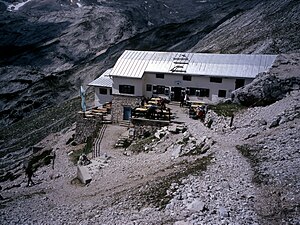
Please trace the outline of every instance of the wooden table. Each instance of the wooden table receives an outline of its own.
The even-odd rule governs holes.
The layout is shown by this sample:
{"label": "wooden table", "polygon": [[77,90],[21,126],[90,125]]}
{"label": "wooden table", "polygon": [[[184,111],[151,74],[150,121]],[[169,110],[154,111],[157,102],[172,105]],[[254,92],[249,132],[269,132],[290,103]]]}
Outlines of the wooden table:
{"label": "wooden table", "polygon": [[153,100],[151,100],[147,102],[148,104],[157,105],[159,101]]}
{"label": "wooden table", "polygon": [[132,116],[135,117],[145,117],[148,109],[146,108],[139,107],[132,110]]}

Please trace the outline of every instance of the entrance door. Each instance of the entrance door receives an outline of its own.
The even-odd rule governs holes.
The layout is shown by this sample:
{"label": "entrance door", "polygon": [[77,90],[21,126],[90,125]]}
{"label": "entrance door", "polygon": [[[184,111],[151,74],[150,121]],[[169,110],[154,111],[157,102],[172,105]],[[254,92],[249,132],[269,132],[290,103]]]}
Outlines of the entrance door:
{"label": "entrance door", "polygon": [[123,120],[129,120],[131,117],[131,107],[127,106],[126,105],[123,109]]}
{"label": "entrance door", "polygon": [[173,100],[176,101],[180,101],[181,95],[181,90],[184,88],[178,87],[172,87],[172,91],[174,94]]}
{"label": "entrance door", "polygon": [[245,84],[245,80],[243,79],[236,79],[235,85],[235,89],[237,89],[244,86]]}

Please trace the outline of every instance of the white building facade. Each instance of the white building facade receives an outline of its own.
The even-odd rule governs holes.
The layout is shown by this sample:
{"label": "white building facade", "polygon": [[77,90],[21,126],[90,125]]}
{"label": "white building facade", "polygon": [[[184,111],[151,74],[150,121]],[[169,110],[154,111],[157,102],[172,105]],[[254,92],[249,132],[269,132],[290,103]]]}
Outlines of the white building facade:
{"label": "white building facade", "polygon": [[94,87],[94,91],[95,95],[94,104],[95,107],[102,107],[104,104],[112,101],[112,87],[113,81],[109,74],[111,70],[112,69],[109,69],[98,78],[88,85]]}
{"label": "white building facade", "polygon": [[[231,92],[236,89],[248,84],[260,73],[268,71],[276,59],[276,55],[257,55],[235,54],[218,54],[196,53],[162,52],[136,51],[126,50],[118,60],[113,68],[107,71],[99,78],[89,84],[98,88],[111,88],[111,95],[104,96],[100,94],[100,89],[95,91],[95,100],[100,106],[105,101],[112,101],[113,120],[116,122],[130,117],[130,107],[135,107],[139,102],[142,97],[163,96],[179,101],[183,92],[187,92],[191,96],[195,96],[197,99],[215,103],[222,99],[231,97]],[[109,86],[107,81],[103,80],[104,77],[111,79],[111,85]]]}

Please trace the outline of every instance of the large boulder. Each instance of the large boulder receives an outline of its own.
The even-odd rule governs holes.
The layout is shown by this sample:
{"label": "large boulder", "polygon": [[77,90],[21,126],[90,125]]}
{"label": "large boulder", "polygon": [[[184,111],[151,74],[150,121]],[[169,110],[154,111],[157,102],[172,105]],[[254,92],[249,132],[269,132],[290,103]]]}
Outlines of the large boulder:
{"label": "large boulder", "polygon": [[81,182],[83,184],[89,184],[92,180],[92,178],[87,167],[85,166],[79,166],[78,164],[77,169],[77,177]]}
{"label": "large boulder", "polygon": [[283,98],[292,91],[299,90],[300,84],[300,54],[279,55],[273,65],[273,66],[268,73],[263,73],[258,76],[252,83],[234,91],[232,96],[234,102],[239,103],[246,106],[262,106],[271,104]]}

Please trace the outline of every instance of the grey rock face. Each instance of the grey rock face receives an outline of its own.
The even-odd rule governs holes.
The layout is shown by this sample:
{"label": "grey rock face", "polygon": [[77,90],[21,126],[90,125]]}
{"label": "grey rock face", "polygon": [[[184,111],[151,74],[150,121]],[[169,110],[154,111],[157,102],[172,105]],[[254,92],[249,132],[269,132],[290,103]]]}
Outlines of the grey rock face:
{"label": "grey rock face", "polygon": [[272,128],[278,126],[281,120],[281,117],[277,116],[279,117],[274,118],[274,119],[271,123],[269,127],[270,128]]}
{"label": "grey rock face", "polygon": [[205,203],[198,199],[195,199],[194,201],[187,206],[187,210],[188,209],[192,211],[196,211],[197,212],[206,210],[205,209]]}
{"label": "grey rock face", "polygon": [[219,207],[218,211],[221,218],[222,217],[229,217],[229,213],[226,208],[223,207]]}
{"label": "grey rock face", "polygon": [[[284,98],[285,96],[293,91],[299,90],[300,78],[299,74],[300,64],[299,60],[300,54],[293,54],[289,55],[280,55],[275,62],[269,73],[262,74],[255,79],[252,83],[233,92],[233,101],[248,106],[257,106],[268,105],[277,101]],[[278,68],[280,66],[280,74]]]}
{"label": "grey rock face", "polygon": [[300,18],[300,1],[284,0],[282,1],[261,1],[254,8],[241,12],[233,19],[228,20],[208,34],[195,45],[191,50],[192,51],[214,52],[229,53],[262,53],[266,54],[273,53],[292,53],[299,52],[300,45],[300,41],[298,37],[298,33],[300,24],[297,22]]}

